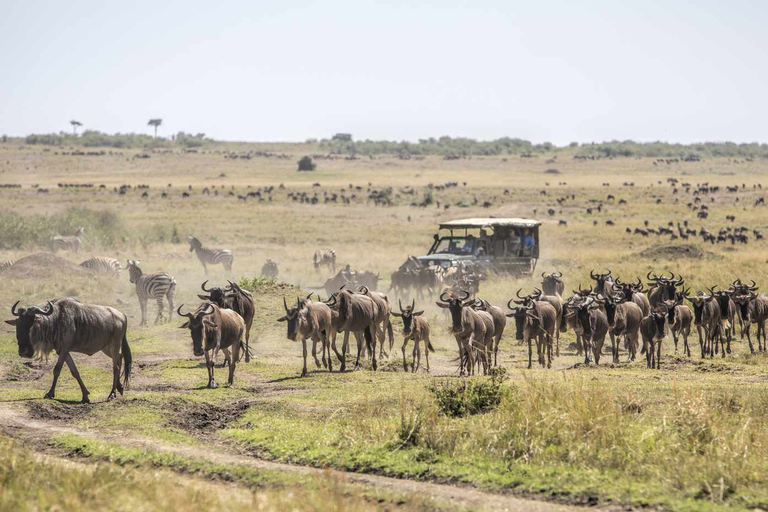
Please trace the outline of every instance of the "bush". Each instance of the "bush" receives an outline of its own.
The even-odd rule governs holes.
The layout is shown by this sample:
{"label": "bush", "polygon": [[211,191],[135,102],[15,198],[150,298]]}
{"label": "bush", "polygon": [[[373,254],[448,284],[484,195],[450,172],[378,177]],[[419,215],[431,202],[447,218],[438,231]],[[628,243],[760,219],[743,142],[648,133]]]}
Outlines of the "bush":
{"label": "bush", "polygon": [[99,245],[103,247],[114,247],[118,241],[125,233],[125,229],[118,214],[111,211],[97,211],[80,208],[72,208],[64,212],[50,215],[35,215],[26,217],[10,211],[0,211],[0,248],[7,250],[33,246],[48,247],[50,243],[50,238],[55,235],[73,235],[79,227],[85,227],[86,231],[82,238],[84,247]]}
{"label": "bush", "polygon": [[490,379],[462,380],[458,382],[448,381],[434,383],[428,388],[434,396],[439,409],[444,414],[451,417],[462,417],[487,412],[499,405],[504,394],[503,382],[506,377],[506,370],[502,368],[493,368],[490,373]]}
{"label": "bush", "polygon": [[307,156],[303,156],[298,162],[298,171],[313,171],[316,169],[316,165],[313,161],[311,157]]}

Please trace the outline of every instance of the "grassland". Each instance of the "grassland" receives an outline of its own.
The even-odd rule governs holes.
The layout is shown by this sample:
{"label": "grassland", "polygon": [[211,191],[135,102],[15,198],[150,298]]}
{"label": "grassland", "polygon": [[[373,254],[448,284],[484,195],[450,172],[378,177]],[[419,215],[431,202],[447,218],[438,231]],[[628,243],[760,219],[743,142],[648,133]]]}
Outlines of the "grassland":
{"label": "grassland", "polygon": [[[204,272],[184,240],[193,233],[207,245],[228,247],[236,253],[233,276],[214,268],[208,277],[214,282],[256,275],[267,257],[280,262],[280,284],[263,283],[256,289],[255,362],[237,367],[236,387],[205,390],[205,369],[192,355],[187,332],[176,328],[179,322],[139,329],[138,302],[125,274],[116,280],[69,276],[4,274],[0,306],[66,295],[117,307],[128,315],[136,368],[133,389],[116,402],[84,406],[40,400],[50,382],[50,363],[21,364],[10,328],[0,330],[0,398],[5,413],[42,425],[32,433],[23,434],[1,422],[7,435],[31,442],[4,450],[29,465],[44,464],[33,451],[106,464],[107,470],[142,479],[140,468],[152,468],[173,478],[204,480],[231,487],[236,503],[253,503],[253,492],[266,493],[267,507],[284,503],[286,493],[298,492],[309,510],[359,509],[358,497],[369,507],[453,508],[449,499],[436,505],[409,494],[381,497],[357,489],[341,491],[341,503],[326,499],[327,487],[302,474],[289,477],[287,487],[269,472],[258,473],[214,459],[202,462],[158,454],[204,448],[249,458],[447,484],[570,504],[649,507],[667,510],[715,510],[768,507],[768,460],[766,356],[752,355],[738,338],[729,357],[703,361],[675,356],[671,338],[664,341],[661,371],[649,371],[642,362],[585,367],[569,347],[550,370],[526,370],[527,356],[509,329],[502,341],[500,364],[508,370],[498,406],[484,414],[453,418],[441,413],[429,388],[456,382],[455,343],[446,331],[447,320],[431,303],[422,304],[435,334],[431,373],[404,374],[397,343],[383,371],[337,374],[319,370],[302,379],[300,346],[285,340],[284,325],[277,322],[283,299],[321,286],[326,276],[312,272],[311,255],[317,247],[334,247],[341,263],[380,273],[385,290],[389,274],[410,254],[423,254],[439,221],[474,216],[532,216],[543,219],[540,270],[562,270],[567,289],[589,284],[589,270],[607,268],[626,279],[668,269],[684,275],[692,290],[751,277],[766,287],[766,242],[751,240],[747,246],[703,245],[699,238],[685,242],[627,235],[624,228],[681,222],[715,231],[730,224],[724,216],[734,214],[737,224],[760,230],[768,228],[764,207],[752,207],[768,182],[768,162],[710,158],[697,162],[654,165],[653,159],[572,160],[566,152],[534,158],[503,157],[407,160],[387,156],[357,160],[319,160],[316,173],[296,173],[298,157],[320,151],[311,145],[217,144],[199,153],[152,153],[150,159],[135,159],[135,149],[104,156],[70,156],[16,143],[0,144],[0,183],[22,183],[23,189],[0,189],[0,218],[9,227],[21,217],[32,234],[14,237],[11,249],[0,251],[0,261],[41,251],[47,227],[89,223],[82,252],[63,256],[76,263],[95,254],[140,260],[145,271],[168,270],[178,281],[177,303],[195,303]],[[687,205],[693,198],[665,183],[671,177],[694,184],[745,186],[738,192],[706,196],[710,219],[700,221]],[[111,380],[106,357],[75,357],[94,400],[106,398]],[[481,296],[502,305],[521,287],[529,290],[539,279],[499,277],[482,283]],[[703,257],[644,257],[659,245],[700,247]],[[394,187],[395,206],[377,208],[365,200],[367,188]],[[429,186],[451,181],[460,186],[433,193],[442,207],[414,208]],[[254,150],[288,154],[290,158],[230,159],[222,153]],[[240,194],[274,185],[273,201],[239,201],[228,192]],[[78,387],[65,371],[57,397],[64,401],[79,399]],[[323,194],[357,194],[350,205],[323,203]],[[319,194],[319,205],[299,204],[287,198],[289,193]],[[123,184],[149,184],[147,199],[137,189],[120,196],[112,190]],[[58,189],[58,182],[97,184],[95,189]],[[590,200],[604,200],[603,213],[586,215]],[[157,508],[185,508],[181,492],[176,503],[156,502]],[[202,188],[215,186],[220,195],[201,195]],[[32,184],[51,190],[48,194],[36,193]],[[400,191],[414,186],[414,197]],[[560,206],[555,199],[574,195]],[[98,500],[81,505],[98,509]],[[174,229],[182,243],[172,243]]]}

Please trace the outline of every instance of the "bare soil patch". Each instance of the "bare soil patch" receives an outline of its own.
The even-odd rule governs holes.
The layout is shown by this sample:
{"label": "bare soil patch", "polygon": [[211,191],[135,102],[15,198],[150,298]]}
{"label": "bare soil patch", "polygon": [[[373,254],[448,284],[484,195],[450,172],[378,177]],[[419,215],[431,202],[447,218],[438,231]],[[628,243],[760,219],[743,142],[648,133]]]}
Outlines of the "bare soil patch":
{"label": "bare soil patch", "polygon": [[718,256],[695,245],[685,244],[687,245],[676,245],[652,246],[636,254],[641,258],[654,259],[665,259],[669,260],[680,259],[713,259],[718,258]]}
{"label": "bare soil patch", "polygon": [[72,404],[64,403],[48,400],[42,401],[34,401],[26,404],[29,417],[37,420],[50,421],[70,421],[80,418],[89,414],[93,408],[93,404]]}
{"label": "bare soil patch", "polygon": [[230,405],[221,407],[215,405],[190,401],[180,398],[175,398],[169,401],[168,406],[173,415],[168,423],[172,426],[192,433],[201,434],[208,432],[215,432],[225,427],[230,423],[240,418],[254,402],[253,400],[240,400]]}
{"label": "bare soil patch", "polygon": [[56,278],[87,277],[94,275],[87,270],[63,258],[50,253],[37,253],[20,259],[13,265],[7,268],[2,273],[3,278],[18,279],[30,279],[43,280]]}

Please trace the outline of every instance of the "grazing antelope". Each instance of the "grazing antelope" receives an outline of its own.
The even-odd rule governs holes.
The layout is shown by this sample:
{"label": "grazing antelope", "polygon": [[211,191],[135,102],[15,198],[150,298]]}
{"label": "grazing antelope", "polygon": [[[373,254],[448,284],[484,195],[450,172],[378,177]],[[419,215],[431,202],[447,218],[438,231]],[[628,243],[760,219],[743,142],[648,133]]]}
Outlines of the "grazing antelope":
{"label": "grazing antelope", "polygon": [[233,258],[232,250],[224,249],[204,248],[201,243],[197,238],[190,236],[188,239],[190,246],[189,252],[194,251],[204,268],[205,273],[207,276],[207,265],[211,265],[222,264],[228,273],[232,270]]}

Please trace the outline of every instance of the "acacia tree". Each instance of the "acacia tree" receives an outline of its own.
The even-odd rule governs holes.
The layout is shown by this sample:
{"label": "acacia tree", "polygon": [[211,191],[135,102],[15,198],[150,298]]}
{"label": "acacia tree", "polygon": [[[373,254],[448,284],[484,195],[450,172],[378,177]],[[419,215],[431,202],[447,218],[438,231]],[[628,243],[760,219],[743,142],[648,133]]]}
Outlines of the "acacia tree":
{"label": "acacia tree", "polygon": [[77,134],[77,128],[83,125],[82,124],[82,123],[76,120],[71,120],[70,123],[71,124],[73,128],[73,132],[76,137]]}
{"label": "acacia tree", "polygon": [[147,124],[154,127],[154,136],[156,139],[157,135],[157,131],[158,127],[162,124],[162,119],[158,118],[154,119],[150,119]]}

